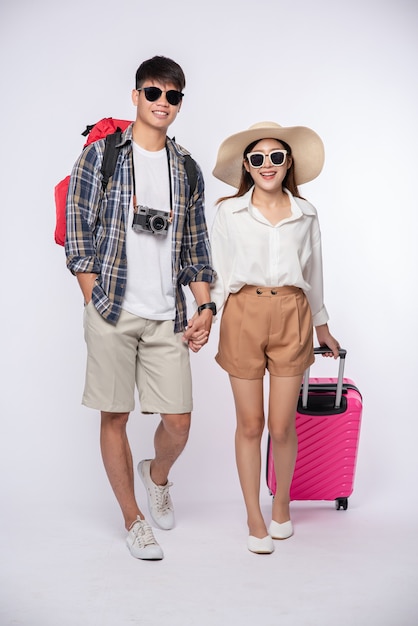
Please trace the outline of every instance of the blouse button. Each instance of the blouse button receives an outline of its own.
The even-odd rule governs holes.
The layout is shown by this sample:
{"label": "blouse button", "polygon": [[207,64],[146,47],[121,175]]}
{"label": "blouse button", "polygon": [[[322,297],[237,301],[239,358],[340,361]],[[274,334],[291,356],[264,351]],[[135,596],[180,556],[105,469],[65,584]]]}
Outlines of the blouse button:
{"label": "blouse button", "polygon": [[277,291],[275,290],[271,290],[271,294],[273,295],[277,295]]}
{"label": "blouse button", "polygon": [[257,288],[256,292],[259,296],[260,295],[263,293],[261,289]]}

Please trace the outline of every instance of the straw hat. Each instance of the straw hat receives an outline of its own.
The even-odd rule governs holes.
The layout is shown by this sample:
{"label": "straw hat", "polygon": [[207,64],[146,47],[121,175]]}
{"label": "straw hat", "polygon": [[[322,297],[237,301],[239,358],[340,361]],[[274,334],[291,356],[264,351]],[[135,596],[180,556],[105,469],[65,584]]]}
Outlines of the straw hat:
{"label": "straw hat", "polygon": [[241,177],[244,151],[248,145],[255,141],[268,138],[285,141],[291,148],[294,162],[295,182],[299,185],[310,181],[317,177],[321,171],[324,163],[324,148],[322,140],[313,130],[303,126],[283,127],[274,122],[260,122],[253,125],[247,130],[232,135],[223,141],[219,148],[216,165],[212,173],[215,177],[238,189]]}

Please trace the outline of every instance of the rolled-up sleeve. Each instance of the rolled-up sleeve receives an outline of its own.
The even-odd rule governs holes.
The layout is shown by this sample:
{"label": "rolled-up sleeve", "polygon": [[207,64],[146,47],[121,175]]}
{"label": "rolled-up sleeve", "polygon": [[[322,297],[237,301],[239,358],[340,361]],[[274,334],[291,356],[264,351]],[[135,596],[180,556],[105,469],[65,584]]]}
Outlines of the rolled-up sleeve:
{"label": "rolled-up sleeve", "polygon": [[66,205],[66,238],[65,247],[68,269],[74,274],[80,272],[100,273],[100,264],[96,256],[94,240],[94,231],[98,215],[102,193],[100,185],[101,176],[99,171],[100,167],[96,147],[93,143],[85,149],[73,167],[70,179]]}
{"label": "rolled-up sleeve", "polygon": [[193,281],[199,281],[211,283],[215,280],[216,275],[212,267],[211,260],[211,252],[204,210],[204,185],[202,176],[199,169],[197,188],[191,199],[189,210],[187,212],[184,226],[180,258],[180,269],[177,279],[180,284],[187,285]]}

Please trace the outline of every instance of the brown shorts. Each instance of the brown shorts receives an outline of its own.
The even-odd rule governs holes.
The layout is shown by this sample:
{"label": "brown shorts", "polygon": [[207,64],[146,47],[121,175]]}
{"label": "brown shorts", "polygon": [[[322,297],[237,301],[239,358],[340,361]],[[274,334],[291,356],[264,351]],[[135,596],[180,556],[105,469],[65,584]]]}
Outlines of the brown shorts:
{"label": "brown shorts", "polygon": [[313,331],[311,311],[305,293],[300,289],[292,286],[278,287],[261,287],[245,285],[237,294],[230,294],[226,302],[221,320],[218,352],[215,358],[218,364],[232,376],[247,379],[258,379],[264,376],[266,368],[274,376],[294,376],[302,374],[314,361],[313,346]]}

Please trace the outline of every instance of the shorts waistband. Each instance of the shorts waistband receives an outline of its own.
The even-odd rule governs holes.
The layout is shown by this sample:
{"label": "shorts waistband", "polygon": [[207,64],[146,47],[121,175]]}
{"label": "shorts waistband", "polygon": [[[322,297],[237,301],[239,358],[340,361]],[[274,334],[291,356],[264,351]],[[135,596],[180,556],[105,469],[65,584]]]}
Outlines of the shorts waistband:
{"label": "shorts waistband", "polygon": [[289,295],[299,293],[302,291],[301,288],[293,286],[270,287],[263,287],[251,285],[244,285],[238,293],[260,297],[272,297],[276,296]]}

